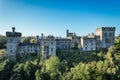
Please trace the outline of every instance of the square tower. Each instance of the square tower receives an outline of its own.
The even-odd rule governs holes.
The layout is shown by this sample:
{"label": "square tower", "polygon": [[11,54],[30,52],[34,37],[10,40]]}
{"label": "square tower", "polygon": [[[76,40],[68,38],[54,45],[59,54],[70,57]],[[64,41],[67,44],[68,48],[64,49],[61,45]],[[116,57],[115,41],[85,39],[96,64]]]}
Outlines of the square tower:
{"label": "square tower", "polygon": [[15,32],[15,27],[12,27],[12,32],[6,32],[7,42],[7,54],[9,59],[13,61],[16,61],[16,55],[18,47],[19,42],[20,44],[21,37],[21,33],[17,32]]}
{"label": "square tower", "polygon": [[115,33],[115,27],[100,27],[102,28],[97,28],[96,31],[96,35],[100,36],[100,37],[101,46],[100,44],[101,48],[108,48],[113,45],[114,45],[114,41]]}
{"label": "square tower", "polygon": [[56,55],[56,40],[53,36],[43,37],[43,33],[41,37],[39,40],[41,49],[42,59],[43,60],[50,56],[55,55]]}

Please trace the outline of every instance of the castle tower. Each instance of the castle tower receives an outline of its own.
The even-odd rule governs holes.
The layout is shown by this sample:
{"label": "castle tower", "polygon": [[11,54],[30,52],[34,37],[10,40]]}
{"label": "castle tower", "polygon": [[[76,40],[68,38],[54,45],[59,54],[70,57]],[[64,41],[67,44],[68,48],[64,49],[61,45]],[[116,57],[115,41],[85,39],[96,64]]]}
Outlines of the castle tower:
{"label": "castle tower", "polygon": [[46,59],[48,56],[56,55],[56,39],[52,37],[49,37],[45,38],[41,38],[40,40],[41,46],[40,44],[41,48],[42,60]]}
{"label": "castle tower", "polygon": [[66,33],[66,37],[68,37],[69,30],[67,28]]}
{"label": "castle tower", "polygon": [[68,39],[72,39],[73,38],[75,33],[72,33],[68,31],[70,30],[66,30],[66,38]]}
{"label": "castle tower", "polygon": [[9,59],[13,61],[16,61],[16,55],[19,42],[20,44],[21,37],[21,33],[17,32],[15,32],[15,27],[12,27],[12,32],[6,32],[7,42],[7,54]]}
{"label": "castle tower", "polygon": [[37,45],[39,42],[39,34],[38,36],[37,34],[36,39]]}
{"label": "castle tower", "polygon": [[96,33],[96,35],[100,36],[101,46],[100,44],[101,48],[108,48],[113,45],[114,45],[114,41],[115,33],[115,27],[103,27],[101,28],[97,28]]}

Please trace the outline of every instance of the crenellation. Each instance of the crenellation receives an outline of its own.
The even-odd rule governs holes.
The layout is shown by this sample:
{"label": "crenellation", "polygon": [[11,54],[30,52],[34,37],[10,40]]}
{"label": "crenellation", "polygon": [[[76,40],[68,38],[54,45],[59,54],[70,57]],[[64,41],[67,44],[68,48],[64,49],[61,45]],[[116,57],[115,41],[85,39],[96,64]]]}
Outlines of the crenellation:
{"label": "crenellation", "polygon": [[115,31],[115,27],[102,27],[102,30],[105,31]]}

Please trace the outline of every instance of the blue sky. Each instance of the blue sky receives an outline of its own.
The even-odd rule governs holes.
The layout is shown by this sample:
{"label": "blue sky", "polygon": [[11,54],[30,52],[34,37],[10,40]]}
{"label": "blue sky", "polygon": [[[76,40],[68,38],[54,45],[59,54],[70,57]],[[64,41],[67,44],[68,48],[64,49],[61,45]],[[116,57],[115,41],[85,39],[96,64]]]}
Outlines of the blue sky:
{"label": "blue sky", "polygon": [[78,35],[86,35],[93,32],[95,33],[97,27],[108,26],[115,26],[116,28],[116,34],[117,36],[120,32],[120,0],[0,0],[0,34],[6,35],[5,34],[6,31],[11,31],[11,27],[14,26],[15,26],[17,31],[22,32],[23,35],[27,36],[34,35],[32,36],[39,35],[42,33],[46,34],[44,35],[52,34],[56,36],[61,36],[65,37],[66,35],[66,29],[68,29],[72,32],[74,32]]}

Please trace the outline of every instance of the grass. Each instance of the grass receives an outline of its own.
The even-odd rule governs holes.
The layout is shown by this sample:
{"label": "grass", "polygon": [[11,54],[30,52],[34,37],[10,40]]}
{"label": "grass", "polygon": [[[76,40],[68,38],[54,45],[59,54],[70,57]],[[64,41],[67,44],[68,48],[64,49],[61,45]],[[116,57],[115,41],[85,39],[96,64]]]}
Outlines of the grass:
{"label": "grass", "polygon": [[0,52],[0,59],[2,59],[6,57],[7,56],[6,51],[6,49],[1,49]]}

